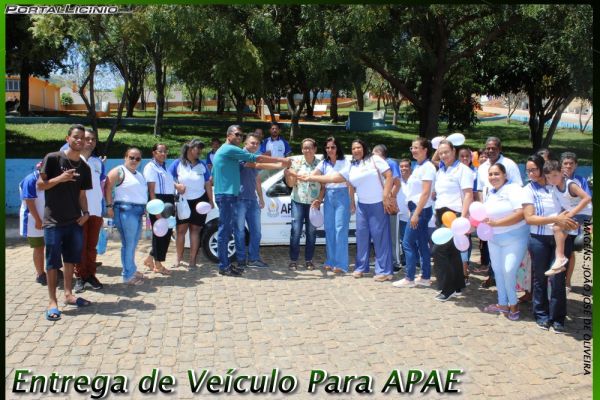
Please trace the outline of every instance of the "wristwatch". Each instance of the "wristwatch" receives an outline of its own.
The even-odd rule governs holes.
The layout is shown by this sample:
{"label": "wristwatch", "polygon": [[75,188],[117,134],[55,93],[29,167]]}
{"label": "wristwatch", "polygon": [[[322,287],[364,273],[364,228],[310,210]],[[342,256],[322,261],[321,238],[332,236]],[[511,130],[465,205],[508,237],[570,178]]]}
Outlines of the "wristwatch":
{"label": "wristwatch", "polygon": [[89,211],[83,211],[83,215],[85,216],[85,215],[89,216],[90,215]]}
{"label": "wristwatch", "polygon": [[113,208],[113,204],[106,204],[106,208]]}

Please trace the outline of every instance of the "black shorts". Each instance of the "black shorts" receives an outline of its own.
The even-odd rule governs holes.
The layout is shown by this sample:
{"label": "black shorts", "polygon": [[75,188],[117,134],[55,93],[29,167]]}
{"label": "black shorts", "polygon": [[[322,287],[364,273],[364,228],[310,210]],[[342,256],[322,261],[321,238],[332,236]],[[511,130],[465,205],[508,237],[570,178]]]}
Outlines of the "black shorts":
{"label": "black shorts", "polygon": [[207,193],[205,192],[200,198],[191,200],[187,200],[191,212],[189,218],[181,220],[182,219],[177,218],[176,223],[177,225],[184,224],[189,224],[199,226],[204,226],[206,220],[207,214],[199,214],[196,210],[196,205],[200,202],[210,202]]}

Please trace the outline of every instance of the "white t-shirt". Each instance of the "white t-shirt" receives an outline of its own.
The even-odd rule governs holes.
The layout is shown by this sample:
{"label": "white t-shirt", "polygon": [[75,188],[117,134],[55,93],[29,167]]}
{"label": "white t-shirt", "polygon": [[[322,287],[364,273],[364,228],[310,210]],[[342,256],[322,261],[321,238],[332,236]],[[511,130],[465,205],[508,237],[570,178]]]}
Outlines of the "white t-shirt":
{"label": "white t-shirt", "polygon": [[434,190],[436,194],[435,209],[447,207],[456,212],[462,212],[464,194],[463,190],[472,189],[473,185],[474,174],[472,170],[463,164],[458,159],[450,166],[446,167],[440,162],[440,168],[436,174]]}
{"label": "white t-shirt", "polygon": [[155,194],[165,194],[169,195],[175,194],[174,180],[171,174],[162,166],[158,164],[155,160],[149,161],[144,168],[143,173],[145,179],[147,183],[155,182]]}
{"label": "white t-shirt", "polygon": [[207,167],[204,163],[199,161],[197,164],[192,167],[188,162],[187,166],[180,162],[177,168],[177,172],[178,182],[185,185],[185,192],[182,196],[187,200],[192,200],[197,199],[204,195],[205,191],[205,184],[206,180],[205,177],[211,175]]}
{"label": "white t-shirt", "polygon": [[[522,187],[523,185],[519,169],[516,163],[510,159],[500,155],[496,163],[502,164],[506,168],[507,182],[510,183],[515,183]],[[489,160],[487,160],[482,164],[480,165],[477,171],[477,191],[484,192],[483,197],[484,199],[486,195],[485,192],[491,189],[488,178],[488,171],[491,165]]]}
{"label": "white t-shirt", "polygon": [[383,181],[381,180],[377,171],[378,170],[381,175],[390,169],[388,163],[381,157],[373,155],[367,160],[362,160],[358,163],[350,166],[349,171],[348,179],[351,185],[355,187],[359,202],[363,204],[375,204],[383,201]]}
{"label": "white t-shirt", "polygon": [[410,216],[409,210],[407,206],[406,194],[407,190],[407,181],[404,181],[400,175],[401,186],[397,194],[397,203],[399,211],[398,216],[399,220],[404,221],[408,221]]}
{"label": "white t-shirt", "polygon": [[[546,217],[557,215],[560,210],[557,206],[553,198],[553,190],[551,185],[547,185],[543,186],[531,180],[523,189],[524,191],[525,199],[524,204],[532,204],[534,207],[535,215]],[[552,224],[545,225],[530,225],[530,233],[540,235],[553,235]]]}
{"label": "white t-shirt", "polygon": [[102,206],[103,194],[101,186],[101,180],[103,168],[102,161],[96,157],[90,157],[86,161],[82,155],[82,159],[87,163],[90,168],[92,181],[92,189],[86,190],[86,195],[88,206],[88,210],[91,216],[102,217]]}
{"label": "white t-shirt", "polygon": [[[349,176],[348,175],[348,171],[350,166],[350,162],[344,159],[342,160],[337,160],[334,166],[329,161],[321,160],[317,166],[316,169],[320,171],[322,175],[326,175],[338,173],[345,177]],[[345,182],[339,183],[328,183],[324,186],[328,189],[339,188],[346,188],[347,186]]]}
{"label": "white t-shirt", "polygon": [[[580,203],[581,199],[577,196],[572,196],[568,189],[572,183],[573,184],[579,186],[578,182],[573,180],[567,179],[565,183],[565,191],[560,191],[557,186],[553,186],[553,198],[557,204],[557,208],[563,210],[570,211],[574,208]],[[592,214],[592,207],[591,202],[582,210],[577,214],[591,216]]]}
{"label": "white t-shirt", "polygon": [[[523,188],[517,184],[506,183],[497,191],[493,189],[489,190],[484,204],[487,215],[491,220],[497,220],[508,216],[516,210],[521,209],[526,202]],[[512,225],[492,228],[494,234],[501,234],[521,227],[526,224],[525,220],[522,220],[517,223]]]}
{"label": "white t-shirt", "polygon": [[423,189],[423,181],[431,181],[431,189],[426,203],[424,207],[425,208],[431,207],[433,203],[431,197],[431,193],[435,184],[436,167],[428,159],[419,164],[417,163],[411,175],[407,181],[407,193],[406,191],[407,202],[411,201],[417,205]]}
{"label": "white t-shirt", "polygon": [[123,166],[121,168],[124,173],[124,178],[121,184],[115,187],[114,202],[124,202],[136,204],[146,204],[148,200],[148,195],[147,184],[141,172],[137,171],[133,173]]}

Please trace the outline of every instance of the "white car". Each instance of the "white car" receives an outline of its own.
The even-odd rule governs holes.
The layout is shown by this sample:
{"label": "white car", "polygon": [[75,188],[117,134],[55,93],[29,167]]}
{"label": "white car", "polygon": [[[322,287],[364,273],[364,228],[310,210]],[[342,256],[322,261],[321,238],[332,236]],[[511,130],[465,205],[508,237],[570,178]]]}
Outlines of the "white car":
{"label": "white car", "polygon": [[[262,189],[265,206],[261,211],[261,246],[280,245],[289,245],[291,226],[291,195],[292,189],[285,184],[283,170],[261,170],[259,174],[262,184]],[[202,232],[201,243],[205,255],[214,262],[218,261],[217,251],[218,209],[215,208],[208,213],[205,227]],[[349,243],[355,243],[355,217],[352,213],[350,222]],[[228,244],[228,251],[230,259],[235,259],[235,244],[232,236]],[[325,244],[324,226],[317,229],[317,244]],[[248,243],[249,235],[246,229],[246,242]]]}

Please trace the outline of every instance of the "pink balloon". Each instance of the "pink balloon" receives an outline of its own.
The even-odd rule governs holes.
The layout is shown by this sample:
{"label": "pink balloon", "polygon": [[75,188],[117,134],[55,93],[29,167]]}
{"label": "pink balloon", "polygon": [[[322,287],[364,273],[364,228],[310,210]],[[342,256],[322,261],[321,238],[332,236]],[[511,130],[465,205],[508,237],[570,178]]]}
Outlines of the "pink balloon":
{"label": "pink balloon", "polygon": [[166,218],[163,218],[156,220],[153,226],[153,231],[156,236],[161,237],[165,236],[167,233],[169,228],[168,225],[168,221]]}
{"label": "pink balloon", "polygon": [[471,216],[469,216],[469,221],[472,226],[476,228],[480,223],[481,222],[475,219]]}
{"label": "pink balloon", "polygon": [[469,208],[469,213],[475,220],[480,221],[484,220],[487,216],[484,205],[480,202],[472,202]]}
{"label": "pink balloon", "polygon": [[460,235],[456,235],[453,237],[453,241],[455,246],[460,252],[468,250],[469,246],[469,241],[467,236],[462,234]]}
{"label": "pink balloon", "polygon": [[485,223],[480,223],[478,227],[477,228],[477,233],[478,237],[482,240],[489,241],[493,236],[493,230],[491,226]]}
{"label": "pink balloon", "polygon": [[467,233],[469,231],[470,227],[470,223],[468,219],[463,217],[459,217],[454,220],[451,225],[451,229],[454,235],[463,235]]}

